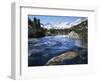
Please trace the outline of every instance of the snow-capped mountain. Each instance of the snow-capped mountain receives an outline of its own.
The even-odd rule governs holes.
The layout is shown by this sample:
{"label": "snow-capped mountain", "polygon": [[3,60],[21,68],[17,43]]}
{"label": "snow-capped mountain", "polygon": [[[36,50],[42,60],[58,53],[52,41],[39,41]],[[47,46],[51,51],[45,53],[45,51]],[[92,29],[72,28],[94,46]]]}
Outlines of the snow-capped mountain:
{"label": "snow-capped mountain", "polygon": [[58,24],[56,24],[53,26],[57,29],[66,29],[71,27],[71,25],[67,22],[62,22]]}
{"label": "snow-capped mountain", "polygon": [[43,28],[49,29],[53,29],[53,25],[50,23],[46,23]]}
{"label": "snow-capped mountain", "polygon": [[52,25],[53,24],[49,23],[45,24],[43,28],[50,29],[64,29],[72,27],[71,26],[71,25],[67,23],[69,22],[62,22],[60,23]]}
{"label": "snow-capped mountain", "polygon": [[71,23],[67,22],[63,22],[57,23],[53,25],[50,23],[46,23],[43,28],[50,29],[64,29],[71,28],[73,26],[77,25],[86,20],[88,19],[86,18],[80,18],[76,20]]}

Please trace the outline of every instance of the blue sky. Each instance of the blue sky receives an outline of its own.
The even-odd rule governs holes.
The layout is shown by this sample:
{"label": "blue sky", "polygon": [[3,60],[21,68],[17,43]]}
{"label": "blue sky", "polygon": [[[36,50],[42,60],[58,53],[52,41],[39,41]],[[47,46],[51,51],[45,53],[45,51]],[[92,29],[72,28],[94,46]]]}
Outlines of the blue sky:
{"label": "blue sky", "polygon": [[61,22],[68,22],[69,24],[73,22],[74,22],[79,19],[83,19],[87,17],[78,17],[74,16],[76,17],[72,16],[53,16],[39,15],[30,15],[28,16],[32,21],[35,16],[37,18],[41,20],[39,21],[43,24],[50,23],[53,25]]}

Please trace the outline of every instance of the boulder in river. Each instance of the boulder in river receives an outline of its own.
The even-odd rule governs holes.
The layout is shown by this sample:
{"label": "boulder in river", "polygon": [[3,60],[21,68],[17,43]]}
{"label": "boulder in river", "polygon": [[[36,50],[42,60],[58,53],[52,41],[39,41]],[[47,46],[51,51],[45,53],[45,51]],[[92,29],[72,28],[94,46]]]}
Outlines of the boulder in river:
{"label": "boulder in river", "polygon": [[70,60],[75,58],[79,56],[78,52],[74,51],[70,51],[66,52],[58,56],[56,56],[50,59],[46,64],[47,65],[59,65],[65,60]]}
{"label": "boulder in river", "polygon": [[74,31],[71,31],[67,36],[68,38],[73,39],[80,39],[79,35],[77,35],[79,34]]}

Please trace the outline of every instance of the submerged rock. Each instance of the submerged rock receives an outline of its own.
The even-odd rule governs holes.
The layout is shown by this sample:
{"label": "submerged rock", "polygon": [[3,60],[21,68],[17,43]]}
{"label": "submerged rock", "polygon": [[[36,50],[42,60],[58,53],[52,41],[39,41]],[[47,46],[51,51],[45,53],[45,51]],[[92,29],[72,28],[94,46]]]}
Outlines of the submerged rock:
{"label": "submerged rock", "polygon": [[57,65],[61,64],[64,60],[70,60],[75,58],[79,56],[79,54],[75,51],[70,51],[66,52],[58,56],[52,58],[45,64],[48,65]]}

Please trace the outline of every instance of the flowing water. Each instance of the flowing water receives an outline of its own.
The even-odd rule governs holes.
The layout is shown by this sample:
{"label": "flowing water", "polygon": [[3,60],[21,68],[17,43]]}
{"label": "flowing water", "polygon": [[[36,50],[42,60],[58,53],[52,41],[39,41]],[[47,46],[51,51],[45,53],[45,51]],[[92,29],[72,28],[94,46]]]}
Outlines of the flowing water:
{"label": "flowing water", "polygon": [[40,38],[35,38],[29,39],[28,44],[28,65],[31,66],[40,66],[45,65],[47,61],[53,57],[61,54],[71,49],[73,49],[77,50],[79,48],[76,46],[81,46],[81,42],[80,40],[72,39],[67,38],[65,35],[59,35],[55,36],[47,36]]}

